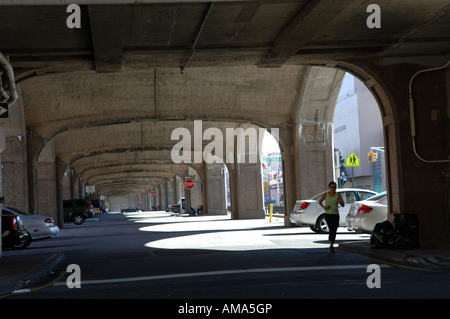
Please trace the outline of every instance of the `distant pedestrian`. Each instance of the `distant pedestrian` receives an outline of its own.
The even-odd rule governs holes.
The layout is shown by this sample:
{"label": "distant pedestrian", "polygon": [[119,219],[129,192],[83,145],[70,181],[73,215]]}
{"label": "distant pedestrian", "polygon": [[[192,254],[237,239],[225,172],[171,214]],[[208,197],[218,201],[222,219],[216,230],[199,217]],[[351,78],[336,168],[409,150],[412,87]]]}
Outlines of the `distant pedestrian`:
{"label": "distant pedestrian", "polygon": [[[329,236],[328,238],[330,243],[329,252],[331,254],[335,254],[334,245],[337,229],[339,226],[339,214],[338,203],[344,208],[344,203],[342,198],[340,194],[336,193],[337,186],[335,182],[330,182],[328,186],[330,190],[322,195],[319,201],[319,205],[324,208],[325,212],[325,219],[328,226],[329,232]],[[323,201],[326,201],[324,206]]]}

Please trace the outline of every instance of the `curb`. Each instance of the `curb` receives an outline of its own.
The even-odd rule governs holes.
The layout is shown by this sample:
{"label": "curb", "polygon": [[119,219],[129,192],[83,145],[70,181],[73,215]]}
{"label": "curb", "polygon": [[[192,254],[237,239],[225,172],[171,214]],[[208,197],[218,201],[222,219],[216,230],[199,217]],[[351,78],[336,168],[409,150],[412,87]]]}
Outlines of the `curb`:
{"label": "curb", "polygon": [[396,264],[400,266],[413,267],[422,269],[427,270],[442,271],[446,271],[450,270],[446,267],[443,267],[437,263],[431,262],[428,258],[414,254],[414,250],[395,250],[387,248],[379,249],[373,249],[369,247],[367,242],[344,242],[339,244],[339,248],[350,251],[356,252],[362,254],[379,261],[389,263]]}
{"label": "curb", "polygon": [[55,268],[65,259],[65,255],[61,254],[54,254],[38,265],[31,271],[26,275],[23,283],[20,289],[28,288],[34,285],[44,278]]}

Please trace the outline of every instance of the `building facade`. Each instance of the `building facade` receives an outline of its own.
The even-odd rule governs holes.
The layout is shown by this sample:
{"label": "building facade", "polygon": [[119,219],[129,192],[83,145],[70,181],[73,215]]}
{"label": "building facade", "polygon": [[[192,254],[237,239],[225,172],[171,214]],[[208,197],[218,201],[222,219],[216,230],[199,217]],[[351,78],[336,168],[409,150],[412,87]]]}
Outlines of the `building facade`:
{"label": "building facade", "polygon": [[[380,192],[386,190],[385,165],[383,128],[381,116],[378,105],[370,91],[367,88],[360,80],[348,73],[344,77],[336,105],[334,117],[334,142],[336,170],[336,178],[340,178],[340,185],[344,187],[353,187],[369,189]],[[352,153],[356,154],[360,160],[360,167],[345,167],[345,159]],[[368,156],[370,152],[376,153],[376,161],[369,161]]]}

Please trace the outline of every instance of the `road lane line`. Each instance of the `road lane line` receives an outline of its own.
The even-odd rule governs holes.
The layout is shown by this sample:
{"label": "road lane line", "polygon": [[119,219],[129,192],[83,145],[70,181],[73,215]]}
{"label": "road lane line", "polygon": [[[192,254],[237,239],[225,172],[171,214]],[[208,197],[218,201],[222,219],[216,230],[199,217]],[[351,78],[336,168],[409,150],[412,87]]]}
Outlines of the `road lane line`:
{"label": "road lane line", "polygon": [[[194,277],[237,274],[254,273],[280,272],[303,271],[339,270],[360,269],[367,269],[368,265],[336,265],[334,266],[315,266],[293,267],[265,268],[245,269],[229,270],[211,271],[203,272],[185,273],[173,274],[159,275],[135,277],[119,278],[81,281],[81,286],[86,285],[99,284],[121,283],[139,281],[146,281],[166,279],[183,278]],[[66,286],[66,282],[57,282],[52,285],[55,286]],[[389,268],[389,265],[381,264],[380,268]]]}

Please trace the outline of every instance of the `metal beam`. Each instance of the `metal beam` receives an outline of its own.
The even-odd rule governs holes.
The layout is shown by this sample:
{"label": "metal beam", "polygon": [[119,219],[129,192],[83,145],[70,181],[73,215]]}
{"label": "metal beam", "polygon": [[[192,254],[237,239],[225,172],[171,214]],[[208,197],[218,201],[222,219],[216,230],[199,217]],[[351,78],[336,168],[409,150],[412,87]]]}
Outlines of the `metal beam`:
{"label": "metal beam", "polygon": [[123,17],[124,13],[123,6],[111,6],[107,8],[99,6],[89,6],[88,8],[94,53],[95,61],[95,67],[97,72],[116,72],[121,70],[122,64],[122,32],[124,19]]}

